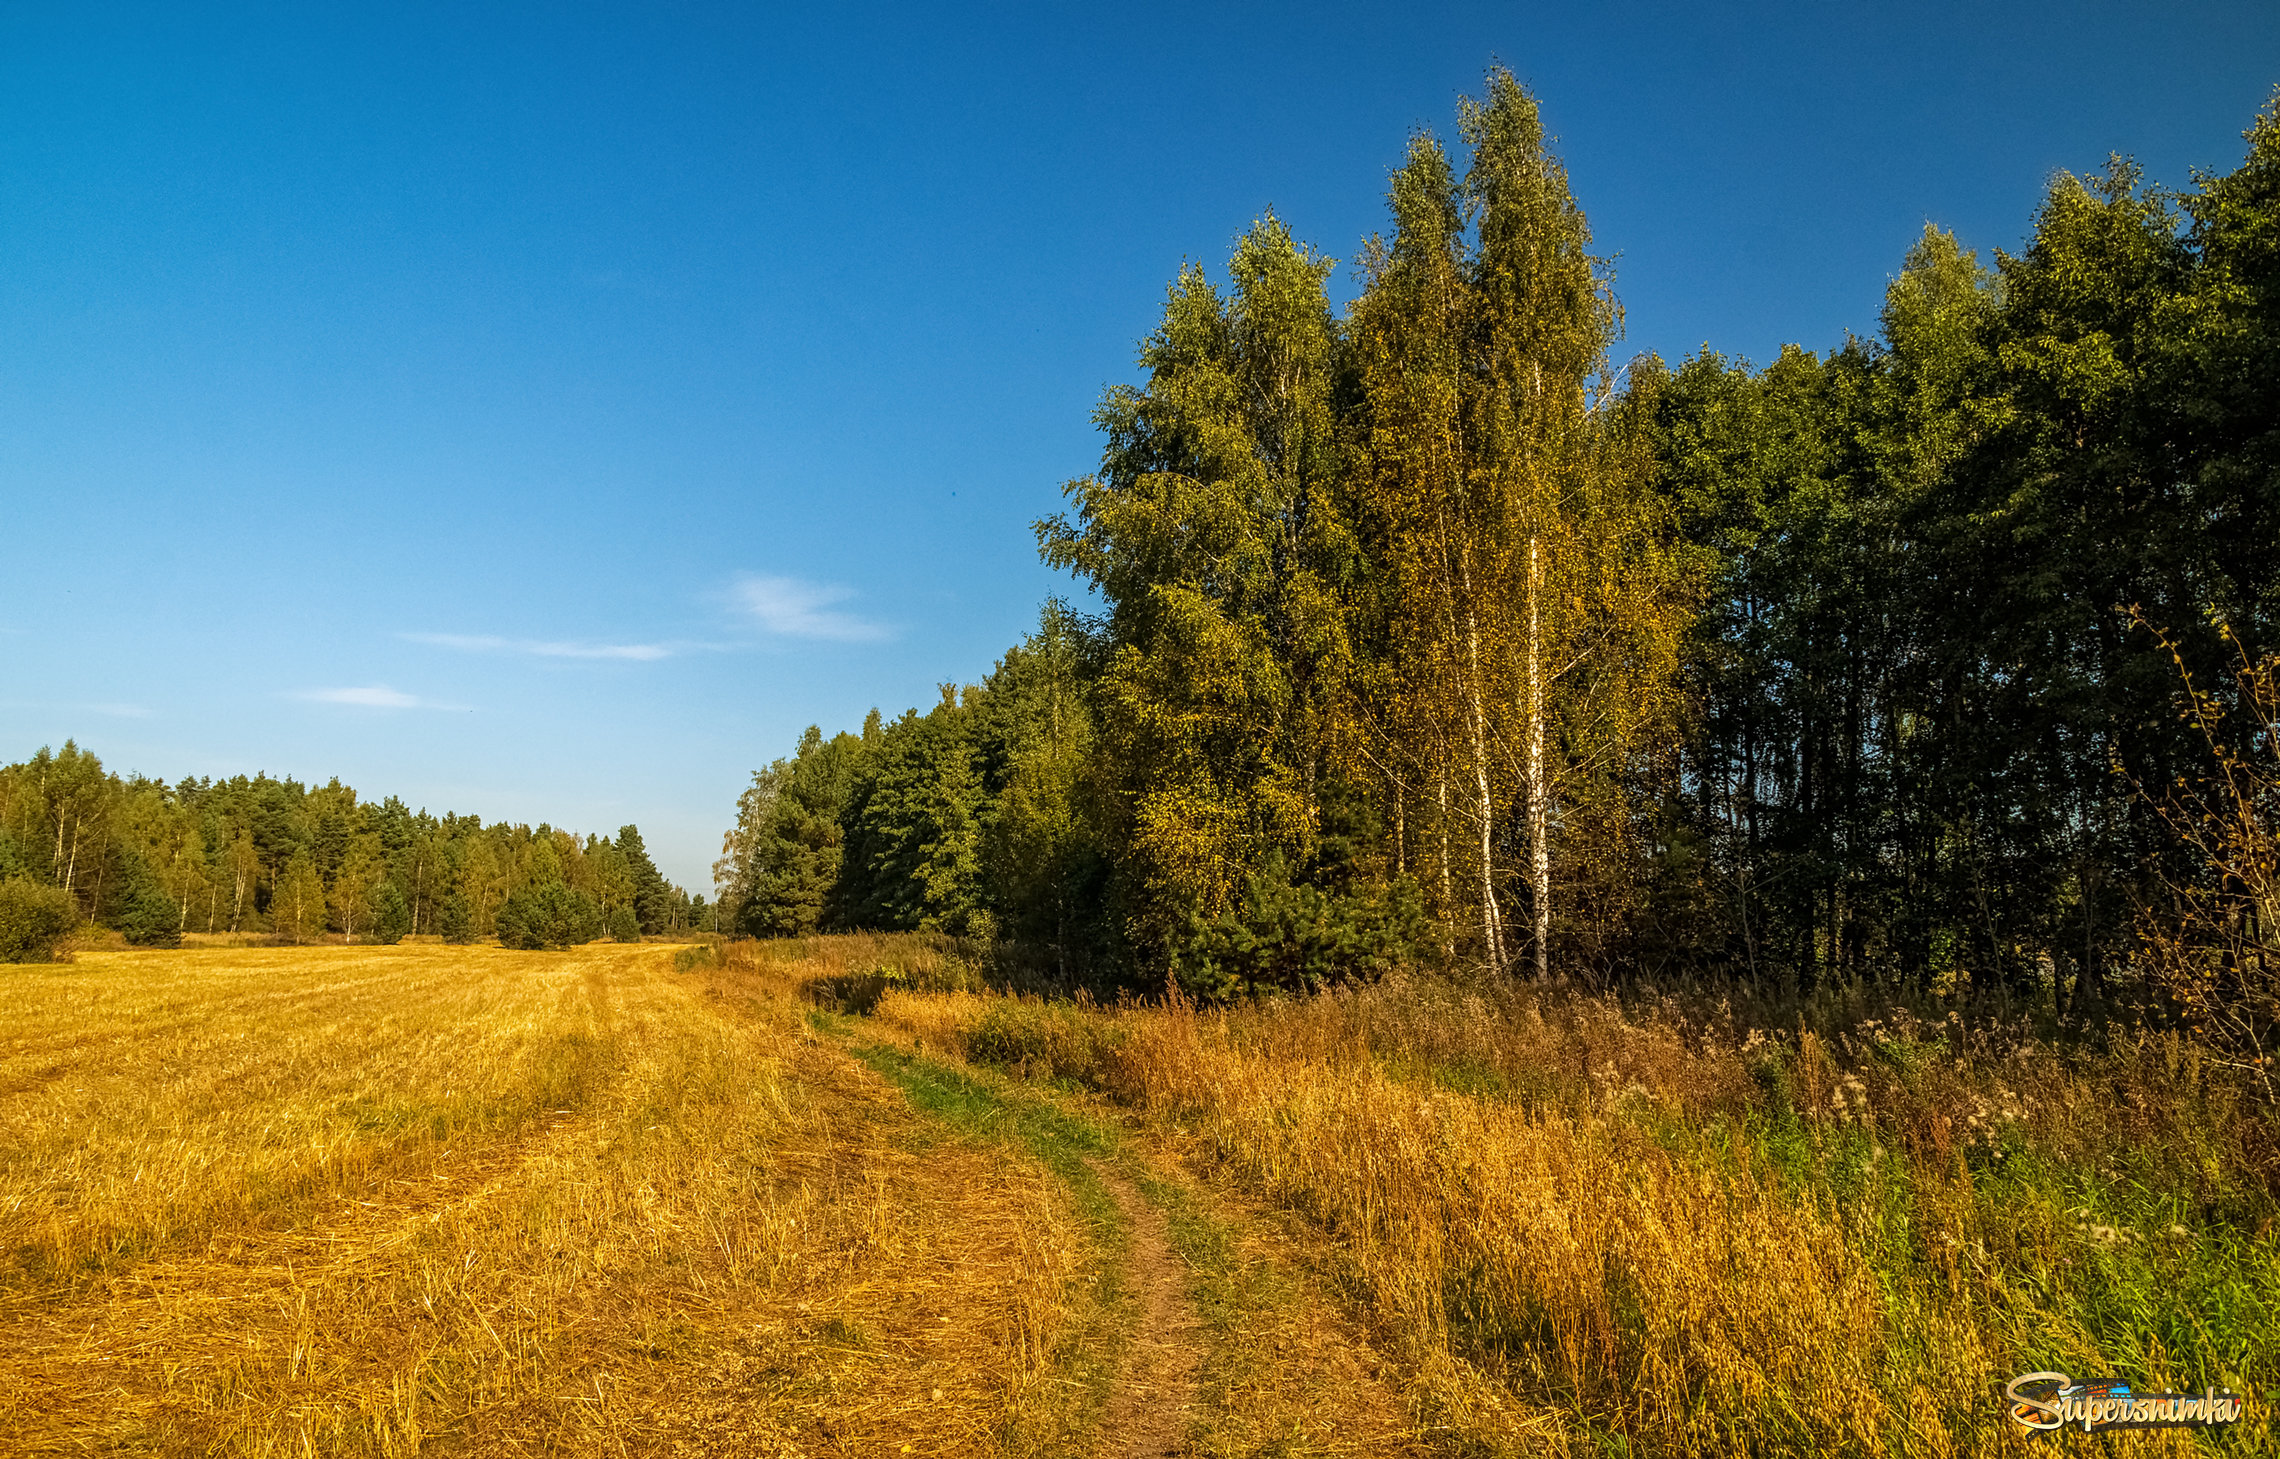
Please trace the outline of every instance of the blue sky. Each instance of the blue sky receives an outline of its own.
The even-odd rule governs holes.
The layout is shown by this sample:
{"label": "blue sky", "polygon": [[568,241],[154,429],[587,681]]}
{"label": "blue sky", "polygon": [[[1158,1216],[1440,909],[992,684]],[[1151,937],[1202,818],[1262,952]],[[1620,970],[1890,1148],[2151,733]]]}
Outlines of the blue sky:
{"label": "blue sky", "polygon": [[117,769],[174,777],[269,770],[480,815],[604,831],[637,820],[668,875],[702,889],[738,789],[812,721],[834,730],[980,676],[1062,582],[1037,563],[1029,527],[1098,456],[1089,410],[1131,360],[1182,260],[1220,264],[1233,237],[1267,206],[1341,261],[1382,224],[1382,185],[1413,128],[1452,132],[1455,101],[1496,57],[1538,92],[1629,315],[1623,352],[1770,354],[1873,329],[1881,288],[1927,219],[1982,249],[2019,244],[2048,175],[2128,151],[2166,183],[2238,161],[2241,133],[2280,77],[2280,6],[2204,5],[1579,5],[1024,7],[9,6],[0,11],[0,760],[75,736]]}

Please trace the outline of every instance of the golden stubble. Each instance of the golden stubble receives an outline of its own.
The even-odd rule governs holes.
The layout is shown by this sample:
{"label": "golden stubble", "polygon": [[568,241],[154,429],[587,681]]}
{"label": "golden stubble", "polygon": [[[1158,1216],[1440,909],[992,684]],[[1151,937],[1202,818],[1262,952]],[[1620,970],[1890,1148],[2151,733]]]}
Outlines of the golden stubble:
{"label": "golden stubble", "polygon": [[237,1454],[666,1453],[1001,1452],[1048,1371],[1078,1238],[1060,1192],[1031,1164],[933,1137],[883,1083],[808,1037],[793,1006],[716,973],[674,974],[672,948],[599,946],[555,954],[406,946],[85,954],[77,964],[0,975],[0,1324],[0,1425],[15,1452],[140,1451]]}

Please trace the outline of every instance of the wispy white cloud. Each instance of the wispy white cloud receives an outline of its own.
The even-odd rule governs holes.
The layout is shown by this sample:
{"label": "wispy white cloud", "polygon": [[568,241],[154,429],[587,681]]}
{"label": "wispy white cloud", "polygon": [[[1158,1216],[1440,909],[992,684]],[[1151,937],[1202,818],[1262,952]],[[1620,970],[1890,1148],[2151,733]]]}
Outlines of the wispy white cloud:
{"label": "wispy white cloud", "polygon": [[407,640],[470,652],[499,652],[558,658],[637,661],[648,662],[675,656],[679,649],[670,644],[650,643],[617,644],[513,639],[492,635],[475,635],[444,633],[405,633],[399,636]]}
{"label": "wispy white cloud", "polygon": [[68,702],[12,700],[0,702],[6,708],[93,714],[117,718],[143,719],[152,717],[153,711],[145,705],[122,702]]}
{"label": "wispy white cloud", "polygon": [[887,627],[838,610],[833,606],[855,597],[853,589],[778,576],[745,575],[736,580],[731,599],[765,631],[778,636],[848,642],[873,642],[893,636]]}
{"label": "wispy white cloud", "polygon": [[291,697],[310,702],[378,709],[409,709],[464,710],[467,706],[429,701],[384,685],[311,689],[292,692]]}

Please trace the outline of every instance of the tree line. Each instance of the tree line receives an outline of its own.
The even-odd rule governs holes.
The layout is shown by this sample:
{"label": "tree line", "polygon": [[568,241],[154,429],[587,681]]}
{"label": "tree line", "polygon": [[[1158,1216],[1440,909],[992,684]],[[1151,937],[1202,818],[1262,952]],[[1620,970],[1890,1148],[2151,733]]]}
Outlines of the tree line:
{"label": "tree line", "polygon": [[[2193,917],[2230,928],[2207,977],[2269,976],[2274,907],[2179,828],[2179,810],[2236,767],[2273,763],[2255,688],[2280,643],[2280,116],[2265,108],[2238,168],[2165,190],[2118,158],[2099,174],[2053,178],[2022,248],[1983,260],[1933,227],[1899,263],[1875,334],[1753,365],[1707,349],[1673,368],[1651,355],[1612,364],[1622,311],[1534,100],[1501,70],[1461,110],[1455,146],[1419,134],[1390,177],[1387,231],[1361,248],[1358,298],[1333,309],[1330,260],[1268,215],[1235,244],[1224,286],[1185,268],[1140,353],[1145,382],[1105,394],[1103,462],[1037,530],[1042,554],[1095,591],[1095,615],[1055,605],[984,681],[858,734],[810,732],[745,792],[715,875],[725,919],[760,935],[827,927],[934,928],[990,939],[1073,980],[1226,994],[1316,985],[1408,958],[1537,977],[1719,976],[1790,990],[1864,983],[1936,993],[1995,988],[2067,1013],[2097,1010]],[[2267,775],[2231,812],[2271,816]]]}
{"label": "tree line", "polygon": [[495,936],[510,946],[559,946],[611,935],[627,940],[706,925],[711,909],[665,880],[649,857],[637,827],[627,824],[613,838],[411,810],[397,797],[368,801],[336,778],[319,787],[262,775],[163,781],[108,772],[95,755],[70,742],[0,769],[0,939],[0,954],[29,955],[76,922],[111,928],[138,945],[174,945],[187,933],[265,934],[298,944],[334,932],[354,941],[396,942],[408,934],[433,934],[458,943]]}

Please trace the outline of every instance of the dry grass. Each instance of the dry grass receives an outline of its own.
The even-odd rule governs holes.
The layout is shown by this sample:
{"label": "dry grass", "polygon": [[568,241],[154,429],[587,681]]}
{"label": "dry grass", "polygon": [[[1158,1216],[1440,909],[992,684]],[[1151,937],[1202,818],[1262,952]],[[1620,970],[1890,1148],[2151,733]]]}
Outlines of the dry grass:
{"label": "dry grass", "polygon": [[[1888,1417],[1876,1394],[1878,1299],[1871,1273],[1847,1257],[1839,1229],[1783,1201],[1753,1174],[1724,1178],[1683,1165],[1612,1125],[1555,1114],[1517,1119],[1510,1107],[1468,1096],[1418,1090],[1365,1065],[1306,1065],[1229,1047],[1193,1016],[1141,1019],[1116,1059],[1138,1106],[1193,1122],[1267,1196],[1306,1211],[1338,1244],[1356,1289],[1429,1359],[1444,1352],[1469,1358],[1518,1395],[1675,1453],[1728,1449],[1734,1420],[1758,1412],[1767,1393],[1817,1393],[1818,1409],[1795,1436],[1817,1449],[1872,1448]],[[1453,1381],[1442,1399],[1468,1428],[1497,1428],[1479,1387]]]}
{"label": "dry grass", "polygon": [[1002,1453],[1008,1436],[1052,1431],[1050,1367],[1078,1243],[1062,1195],[1035,1165],[934,1135],[879,1080],[809,1040],[791,1004],[742,985],[733,969],[673,974],[673,948],[599,946],[556,955],[418,946],[83,953],[75,964],[0,973],[0,1324],[0,1429],[19,1453],[787,1453]]}
{"label": "dry grass", "polygon": [[[878,1013],[912,1037],[1041,1076],[1089,1084],[1164,1132],[1196,1139],[1228,1178],[1307,1218],[1323,1258],[1406,1357],[1418,1418],[1497,1452],[1965,1454],[2022,1449],[2026,1441],[1996,1416],[1992,1384],[2035,1367],[2260,1392],[2280,1363],[2280,1268],[2264,1182],[2270,1133],[2195,1064],[2191,1048],[2156,1040],[2091,1056],[1892,1018],[1828,1040],[1596,999],[1396,981],[1358,992],[1228,1010],[1078,1007],[1019,1000],[888,995]],[[2119,1453],[2192,1453],[2196,1440],[2174,1431],[2103,1439]],[[2273,1452],[2269,1430],[2247,1427],[2224,1440],[2231,1452]]]}
{"label": "dry grass", "polygon": [[[1114,1297],[1115,1227],[1082,1177],[1106,1109],[1132,1122],[1121,1169],[1164,1210],[1202,1322],[1195,1452],[1564,1454],[1987,1453],[2022,1445],[1995,1416],[1991,1384],[2028,1368],[2249,1390],[2255,1421],[2280,1360],[2280,1263],[2270,1186],[2272,1134],[2184,1044],[2154,1040],[2089,1055],[1895,1016],[1821,1034],[1748,1029],[1724,1014],[1413,982],[1236,1010],[1048,1004],[963,991],[973,972],[943,938],[837,938],[709,951],[605,945],[548,955],[436,946],[83,951],[77,963],[0,970],[0,1429],[12,1454],[1058,1454],[1084,1451],[1132,1302]],[[1061,1084],[1028,1092],[988,1075],[946,1113],[809,1029],[809,1000],[865,990],[874,1018],[824,1023]],[[2190,1453],[2196,1441],[2176,1432],[2100,1439],[2114,1453]],[[2225,1452],[2273,1453],[2269,1428],[2243,1426]]]}

